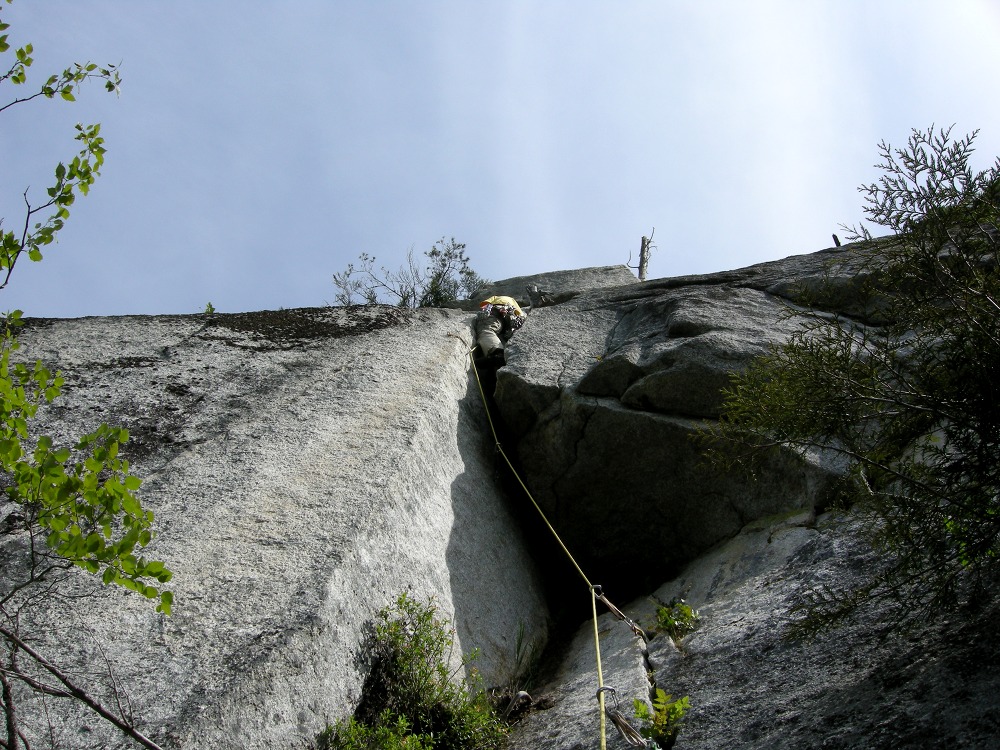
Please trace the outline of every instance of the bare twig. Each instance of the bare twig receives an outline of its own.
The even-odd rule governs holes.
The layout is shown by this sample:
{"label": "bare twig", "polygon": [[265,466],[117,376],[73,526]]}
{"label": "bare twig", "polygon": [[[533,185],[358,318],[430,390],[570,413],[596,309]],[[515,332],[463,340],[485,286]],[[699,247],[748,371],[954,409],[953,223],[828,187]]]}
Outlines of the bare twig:
{"label": "bare twig", "polygon": [[631,259],[631,252],[627,266],[638,271],[638,277],[640,281],[645,281],[647,276],[649,259],[651,252],[657,246],[652,242],[655,231],[655,226],[649,237],[643,236],[641,240],[639,263],[637,266],[630,265]]}
{"label": "bare twig", "polygon": [[4,709],[7,740],[2,746],[11,750],[16,750],[18,741],[19,733],[17,724],[17,720],[11,685],[5,673],[0,671],[0,703]]}
{"label": "bare twig", "polygon": [[129,695],[118,678],[105,651],[99,641],[95,637],[94,644],[100,653],[105,665],[108,679],[112,689],[119,714],[131,724],[135,723],[133,706]]}
{"label": "bare twig", "polygon": [[65,686],[72,697],[86,705],[103,718],[111,723],[137,742],[150,750],[163,750],[158,745],[142,734],[132,726],[108,710],[81,688],[74,684],[66,674],[27,644],[15,633],[0,625],[0,634],[10,642],[33,659],[43,668],[55,677]]}
{"label": "bare twig", "polygon": [[5,678],[14,678],[24,683],[37,692],[42,694],[60,698],[70,698],[74,696],[71,693],[40,681],[18,670],[0,667],[0,677]]}

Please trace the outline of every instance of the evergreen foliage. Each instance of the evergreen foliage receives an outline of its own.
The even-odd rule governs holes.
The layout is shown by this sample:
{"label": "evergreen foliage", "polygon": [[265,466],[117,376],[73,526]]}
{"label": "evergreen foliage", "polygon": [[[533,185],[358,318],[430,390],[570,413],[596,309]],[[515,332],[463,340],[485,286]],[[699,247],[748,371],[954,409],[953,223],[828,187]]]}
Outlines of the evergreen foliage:
{"label": "evergreen foliage", "polygon": [[859,605],[877,598],[895,602],[903,619],[977,602],[1000,569],[1000,303],[1000,199],[1000,160],[988,171],[975,172],[969,165],[975,133],[955,141],[948,130],[913,131],[903,150],[880,144],[882,178],[863,188],[866,219],[893,234],[876,239],[866,226],[847,227],[852,242],[845,262],[854,272],[866,306],[851,316],[839,311],[834,287],[803,298],[792,312],[804,323],[801,332],[733,378],[722,419],[714,433],[716,455],[748,465],[764,451],[785,447],[837,457],[843,464],[842,500],[857,506],[880,551],[882,563],[867,583],[850,592],[816,588],[803,604],[808,615],[794,631],[804,635],[853,615]]}

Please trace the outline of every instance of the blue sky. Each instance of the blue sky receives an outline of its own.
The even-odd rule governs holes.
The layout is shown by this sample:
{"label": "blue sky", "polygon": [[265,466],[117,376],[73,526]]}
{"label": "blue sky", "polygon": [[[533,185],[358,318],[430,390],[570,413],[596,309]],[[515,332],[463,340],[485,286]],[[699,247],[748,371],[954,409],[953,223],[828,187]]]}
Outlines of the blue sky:
{"label": "blue sky", "polygon": [[[993,0],[733,0],[440,2],[193,0],[18,0],[0,10],[16,44],[35,44],[30,88],[74,61],[121,64],[123,84],[119,98],[90,85],[75,103],[36,101],[0,114],[0,213],[9,229],[23,221],[23,191],[41,198],[57,161],[72,158],[74,122],[101,122],[108,149],[104,173],[87,198],[78,201],[60,240],[39,264],[24,262],[0,297],[0,308],[53,317],[201,312],[208,301],[223,312],[324,305],[334,300],[331,276],[364,251],[397,268],[411,247],[419,255],[443,235],[465,242],[475,270],[494,279],[562,269],[625,263],[654,226],[657,249],[650,265],[651,278],[718,271],[829,247],[838,225],[861,219],[859,184],[875,179],[878,141],[903,145],[912,127],[955,124],[955,134],[979,128],[977,167],[986,168],[1000,152],[1000,100],[994,95],[1000,60],[1000,5]],[[21,92],[0,84],[0,105]]]}

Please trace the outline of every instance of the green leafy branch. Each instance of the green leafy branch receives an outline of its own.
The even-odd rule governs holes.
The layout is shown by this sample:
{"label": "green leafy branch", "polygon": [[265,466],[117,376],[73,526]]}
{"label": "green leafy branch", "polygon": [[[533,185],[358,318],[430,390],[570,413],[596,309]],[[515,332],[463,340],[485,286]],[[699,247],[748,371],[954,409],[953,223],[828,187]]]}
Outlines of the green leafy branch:
{"label": "green leafy branch", "polygon": [[[105,89],[109,92],[118,93],[121,82],[118,66],[112,65],[102,66],[90,62],[82,64],[75,63],[60,74],[52,74],[36,92],[22,97],[18,97],[0,106],[0,113],[11,107],[42,97],[51,99],[58,96],[67,101],[75,101],[75,95],[86,81],[95,79],[103,81]],[[14,50],[15,59],[5,74],[0,75],[0,84],[7,82],[20,86],[27,83],[27,70],[33,63],[33,45],[29,43]],[[10,50],[9,36],[6,32],[10,25],[0,21],[0,55]]]}
{"label": "green leafy branch", "polygon": [[[55,183],[47,189],[48,199],[34,207],[28,199],[28,190],[23,193],[26,208],[24,222],[19,236],[12,231],[3,231],[0,219],[0,270],[3,274],[0,290],[7,286],[18,259],[25,253],[34,262],[42,260],[42,248],[52,243],[70,215],[70,207],[75,201],[77,191],[86,196],[99,174],[104,162],[105,147],[99,124],[89,125],[76,124],[76,139],[84,146],[68,165],[60,162],[55,169]],[[51,214],[43,220],[32,224],[34,216],[54,207]]]}
{"label": "green leafy branch", "polygon": [[[86,195],[99,175],[104,162],[105,147],[99,124],[84,125],[77,123],[75,139],[83,145],[77,155],[67,163],[60,162],[55,169],[55,183],[46,190],[47,198],[39,205],[32,205],[26,189],[23,194],[26,209],[24,221],[19,233],[3,230],[0,218],[0,272],[4,273],[0,288],[6,287],[19,257],[26,252],[32,261],[42,260],[42,248],[52,243],[68,217],[77,193]],[[16,98],[0,106],[0,113],[16,105],[25,103],[40,97],[51,99],[57,96],[66,101],[75,101],[75,95],[87,80],[102,80],[107,91],[118,93],[121,81],[117,66],[109,65],[102,67],[90,62],[83,64],[76,63],[59,74],[52,74],[37,91],[29,95]],[[20,86],[27,83],[27,71],[33,62],[33,45],[27,44],[14,50],[15,59],[6,72],[0,76],[0,84],[7,82]],[[10,25],[0,21],[0,55],[12,49],[6,31]],[[39,221],[35,221],[36,216],[53,208],[51,214]]]}
{"label": "green leafy branch", "polygon": [[149,561],[135,553],[151,543],[153,512],[144,509],[135,493],[142,481],[130,473],[129,463],[120,456],[120,448],[128,439],[128,430],[104,424],[78,440],[73,450],[54,447],[51,437],[39,436],[30,447],[28,423],[42,403],[52,402],[59,394],[64,380],[58,372],[53,374],[38,361],[32,368],[20,362],[11,363],[11,354],[21,347],[12,332],[20,322],[20,313],[10,314],[0,344],[0,468],[10,477],[5,490],[9,499],[24,509],[24,523],[42,530],[48,553],[100,576],[105,584],[116,584],[159,601],[157,610],[170,614],[173,593],[159,589],[173,577],[171,572],[161,561]]}
{"label": "green leafy branch", "polygon": [[[150,750],[159,750],[158,746],[135,729],[130,713],[119,700],[117,713],[106,708],[76,681],[77,671],[63,669],[37,651],[38,629],[47,630],[50,622],[31,613],[32,608],[62,598],[61,585],[76,582],[66,574],[75,566],[100,577],[105,585],[117,585],[157,600],[157,611],[170,615],[173,594],[163,588],[173,575],[163,562],[144,558],[141,551],[153,540],[153,512],[144,509],[136,493],[142,485],[120,453],[129,431],[104,424],[75,441],[73,448],[56,446],[50,437],[38,434],[31,426],[39,408],[57,398],[64,384],[62,376],[47,369],[40,361],[28,365],[16,353],[21,347],[14,333],[22,324],[20,310],[0,317],[0,478],[6,502],[2,519],[4,536],[18,536],[15,554],[6,558],[0,586],[0,747],[12,750],[30,747],[30,740],[19,720],[18,702],[23,688],[38,695],[72,699],[85,705]],[[5,231],[0,217],[0,289],[6,288],[18,259],[25,253],[33,262],[42,260],[42,249],[53,242],[67,220],[77,195],[87,195],[104,164],[105,148],[99,125],[75,125],[81,149],[71,161],[55,166],[55,180],[41,204],[34,205],[24,190],[25,218],[18,231]],[[49,78],[38,90],[0,105],[0,112],[41,97],[72,102],[83,83],[92,79],[104,80],[106,90],[117,92],[121,81],[116,66],[74,65]],[[25,87],[34,49],[31,43],[13,50],[13,62],[0,64],[0,83]],[[0,55],[11,52],[7,24],[0,22]],[[117,679],[108,671],[114,694],[119,695]],[[40,678],[42,670],[58,680],[59,685]]]}

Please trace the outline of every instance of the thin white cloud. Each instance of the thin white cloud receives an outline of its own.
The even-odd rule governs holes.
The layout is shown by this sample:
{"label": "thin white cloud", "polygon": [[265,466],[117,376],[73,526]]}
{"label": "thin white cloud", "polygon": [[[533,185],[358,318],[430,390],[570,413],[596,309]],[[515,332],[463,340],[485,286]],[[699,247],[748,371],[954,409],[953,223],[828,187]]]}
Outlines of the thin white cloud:
{"label": "thin white cloud", "polygon": [[660,248],[650,269],[654,276],[720,270],[828,245],[838,223],[860,217],[859,183],[872,179],[878,139],[903,144],[910,128],[957,123],[958,132],[979,127],[983,167],[1000,151],[999,106],[990,94],[1000,61],[1000,8],[991,0],[964,0],[948,4],[926,0],[846,0],[731,2],[515,2],[494,4],[332,3],[309,0],[284,5],[180,0],[170,5],[94,0],[86,5],[63,3],[55,16],[41,5],[19,2],[2,11],[18,33],[35,41],[39,71],[76,59],[124,60],[125,83],[120,101],[89,90],[77,104],[0,117],[0,208],[15,217],[24,184],[38,185],[71,144],[72,121],[102,120],[110,149],[105,175],[88,198],[79,202],[61,241],[40,266],[19,272],[0,303],[36,314],[195,312],[210,298],[220,310],[319,304],[331,298],[329,276],[365,250],[392,265],[445,235],[467,242],[476,267],[491,277],[623,262],[654,225]]}

